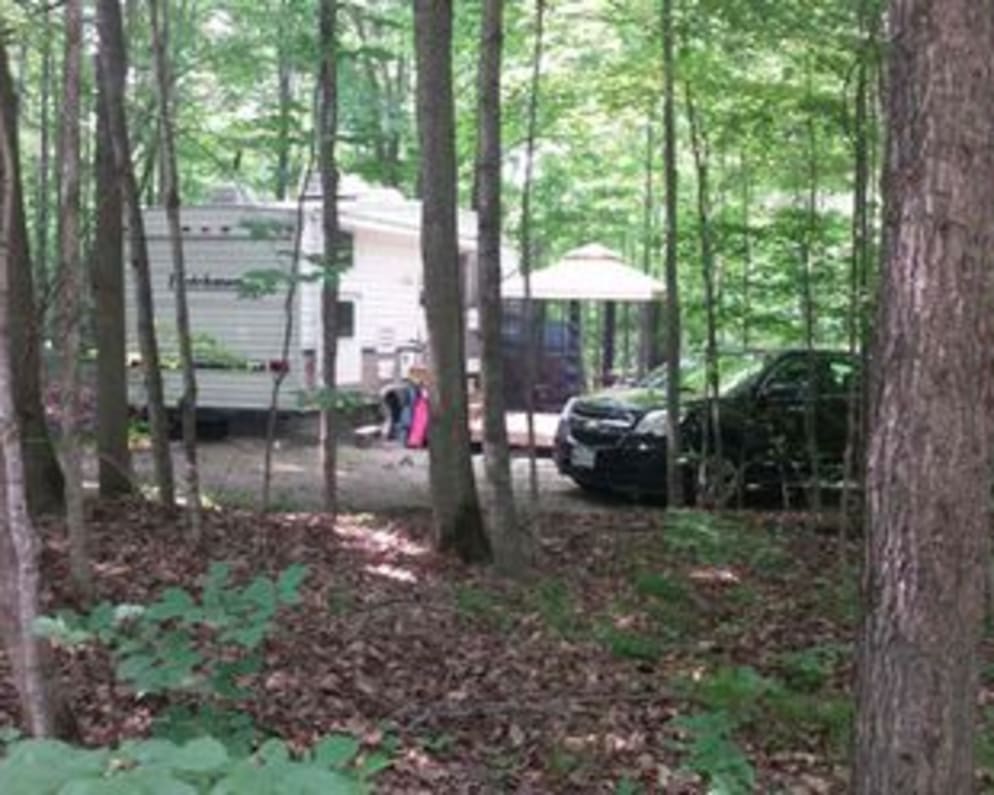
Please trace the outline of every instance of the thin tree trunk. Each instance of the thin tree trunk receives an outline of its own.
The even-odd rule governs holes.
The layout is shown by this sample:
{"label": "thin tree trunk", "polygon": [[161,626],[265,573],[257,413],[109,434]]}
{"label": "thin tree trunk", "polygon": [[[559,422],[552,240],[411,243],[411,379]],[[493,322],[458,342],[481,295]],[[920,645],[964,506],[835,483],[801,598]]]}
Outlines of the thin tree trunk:
{"label": "thin tree trunk", "polygon": [[891,0],[889,15],[886,193],[886,253],[876,330],[867,480],[867,561],[864,580],[866,610],[858,659],[858,709],[852,787],[855,794],[906,793],[965,795],[974,791],[974,731],[978,676],[976,653],[982,627],[986,570],[990,560],[990,479],[994,370],[991,366],[994,227],[994,153],[990,139],[994,124],[994,16],[988,4],[964,0]]}
{"label": "thin tree trunk", "polygon": [[818,184],[817,137],[813,116],[807,118],[808,146],[808,177],[807,226],[804,233],[801,255],[801,307],[804,326],[805,348],[807,352],[807,388],[805,393],[804,420],[805,443],[809,469],[808,504],[812,510],[819,511],[821,507],[821,480],[816,411],[819,399],[819,390],[814,353],[816,330],[816,311],[812,286],[813,272],[812,260],[818,232]]}
{"label": "thin tree trunk", "polygon": [[325,392],[325,401],[321,411],[322,464],[324,491],[324,510],[334,516],[337,510],[337,440],[338,410],[336,406],[339,280],[343,266],[337,203],[338,191],[338,174],[336,158],[338,112],[337,103],[337,26],[338,0],[322,0],[320,8],[321,71],[320,78],[320,128],[319,163],[323,196],[322,217],[325,257],[321,299],[323,340],[322,369]]}
{"label": "thin tree trunk", "polygon": [[59,697],[46,657],[45,645],[33,631],[38,615],[39,583],[37,539],[28,511],[22,443],[13,385],[14,375],[10,345],[12,326],[16,321],[11,311],[12,285],[10,274],[29,263],[11,263],[26,247],[14,244],[14,239],[23,232],[23,220],[18,220],[19,165],[17,147],[17,113],[5,44],[0,38],[0,79],[3,89],[0,99],[0,271],[0,627],[19,697],[26,731],[37,736],[54,735],[73,740],[77,734],[73,717]]}
{"label": "thin tree trunk", "polygon": [[505,384],[503,371],[501,277],[501,219],[502,215],[501,176],[501,66],[503,39],[503,0],[485,0],[481,30],[479,77],[479,129],[476,177],[478,204],[478,273],[484,415],[484,454],[486,474],[490,487],[487,505],[488,531],[498,569],[510,575],[519,575],[528,564],[532,555],[530,539],[519,521],[514,500],[509,447],[506,426]]}
{"label": "thin tree trunk", "polygon": [[484,530],[471,462],[468,420],[463,299],[456,221],[456,169],[454,103],[452,88],[452,8],[450,0],[414,0],[417,67],[417,115],[422,157],[420,182],[423,196],[421,246],[424,269],[425,305],[430,342],[432,374],[430,449],[430,480],[438,548],[454,551],[466,562],[484,562],[490,559],[490,546]]}
{"label": "thin tree trunk", "polygon": [[127,217],[128,235],[128,253],[134,283],[137,324],[152,442],[155,479],[161,501],[170,508],[175,502],[172,462],[170,455],[168,419],[166,414],[159,354],[155,331],[151,278],[140,196],[133,167],[125,109],[125,81],[127,69],[127,57],[118,0],[98,0],[99,60],[99,78],[105,82],[109,126],[113,145],[115,166],[121,179],[121,189]]}
{"label": "thin tree trunk", "polygon": [[[38,284],[42,295],[47,294],[48,275],[49,271],[48,258],[50,191],[49,182],[51,164],[50,109],[52,90],[52,35],[48,9],[46,8],[43,19],[39,108],[40,112],[37,185],[35,212],[35,235],[36,243],[35,252]],[[33,322],[39,323],[40,319]]]}
{"label": "thin tree trunk", "polygon": [[[650,274],[652,270],[653,228],[654,190],[653,157],[655,147],[652,122],[650,113],[646,126],[646,145],[644,157],[643,226],[642,264],[644,273]],[[639,338],[639,372],[643,373],[656,367],[661,363],[659,344],[659,332],[662,319],[660,305],[654,302],[641,306],[641,332]]]}
{"label": "thin tree trunk", "polygon": [[70,570],[75,590],[84,602],[92,596],[93,586],[83,502],[82,457],[80,445],[81,381],[79,370],[81,309],[81,283],[80,131],[82,48],[82,0],[67,0],[65,7],[65,48],[61,116],[62,122],[60,162],[61,179],[60,212],[60,250],[62,262],[59,271],[59,346],[62,356],[60,393],[62,466],[65,478],[64,488],[69,546]]}
{"label": "thin tree trunk", "polygon": [[98,86],[97,136],[95,161],[96,193],[96,223],[91,274],[97,354],[96,429],[99,489],[102,496],[113,497],[131,493],[133,489],[131,458],[128,442],[128,416],[123,241],[123,207],[120,190],[120,178],[115,168],[107,116],[105,91],[102,84]]}
{"label": "thin tree trunk", "polygon": [[183,383],[183,394],[180,400],[180,410],[185,466],[187,513],[193,543],[199,543],[202,535],[202,514],[197,451],[196,413],[197,401],[197,382],[192,347],[190,318],[186,290],[185,262],[180,212],[181,202],[173,122],[174,114],[172,95],[172,67],[169,58],[169,23],[167,5],[160,6],[160,0],[149,0],[150,21],[151,25],[162,159],[162,186],[170,238],[178,347]]}
{"label": "thin tree trunk", "polygon": [[[63,476],[50,436],[42,398],[41,373],[42,366],[39,321],[34,292],[34,282],[23,201],[18,140],[13,136],[6,144],[13,153],[8,166],[0,165],[0,175],[13,181],[10,197],[12,216],[8,243],[12,252],[6,263],[8,267],[9,305],[5,309],[10,312],[9,339],[14,396],[23,448],[23,463],[26,482],[28,505],[32,516],[62,513],[64,507]],[[5,59],[0,64],[0,102],[10,115],[11,123],[7,128],[7,135],[16,136],[17,101],[12,77]],[[6,167],[14,169],[9,175],[2,169]]]}
{"label": "thin tree trunk", "polygon": [[[849,279],[849,300],[847,324],[848,347],[851,357],[862,356],[863,342],[861,331],[861,318],[865,310],[862,286],[868,266],[870,250],[870,224],[868,191],[870,182],[868,128],[869,78],[869,41],[863,43],[857,68],[853,139],[854,184],[852,233],[852,250]],[[853,503],[853,483],[862,482],[861,452],[862,448],[862,412],[861,385],[866,378],[866,371],[861,379],[851,379],[847,402],[847,436],[844,457],[843,485],[838,553],[840,562],[844,563],[846,558],[846,539],[852,529]],[[860,8],[859,27],[861,35],[866,35],[865,8]]]}
{"label": "thin tree trunk", "polygon": [[537,130],[537,119],[544,41],[545,0],[535,0],[535,27],[531,78],[526,123],[526,149],[520,225],[520,266],[524,287],[524,306],[526,337],[525,358],[525,399],[529,472],[529,511],[534,522],[537,513],[539,494],[534,414],[538,363],[536,347],[535,310],[532,294],[531,275],[533,267],[534,246],[531,229],[531,203]]}
{"label": "thin tree trunk", "polygon": [[290,0],[280,0],[279,9],[280,38],[277,44],[278,117],[277,166],[275,189],[276,198],[281,201],[286,199],[290,183],[291,127],[291,113],[293,97],[292,88],[292,70],[288,42],[289,38],[285,29],[285,24],[290,13]]}
{"label": "thin tree trunk", "polygon": [[723,490],[715,492],[713,488],[721,486],[726,465],[721,431],[719,397],[720,374],[717,352],[717,311],[714,286],[714,271],[711,235],[711,211],[709,193],[709,154],[707,137],[688,84],[686,98],[692,148],[697,178],[697,202],[701,263],[706,323],[706,349],[705,353],[707,377],[706,399],[708,420],[702,434],[701,468],[699,474],[700,483],[705,495],[705,501],[719,507],[727,497]]}
{"label": "thin tree trunk", "polygon": [[284,322],[280,362],[285,364],[275,371],[267,417],[261,507],[262,513],[269,512],[271,502],[272,468],[279,409],[279,398],[281,389],[289,371],[290,349],[293,338],[293,327],[299,278],[299,269],[305,214],[307,191],[313,169],[314,151],[312,146],[297,200],[296,218],[293,247],[289,269],[289,278],[284,304]]}
{"label": "thin tree trunk", "polygon": [[741,314],[741,337],[743,350],[748,350],[751,340],[750,336],[751,308],[751,289],[753,258],[753,245],[751,225],[752,185],[749,169],[744,156],[741,160],[742,176],[742,216],[743,256]]}
{"label": "thin tree trunk", "polygon": [[666,348],[665,353],[667,369],[666,403],[667,407],[667,450],[666,455],[668,504],[673,507],[682,507],[685,502],[683,473],[680,464],[682,445],[679,421],[680,413],[681,353],[681,310],[679,292],[677,237],[678,231],[678,198],[677,147],[675,123],[675,83],[674,34],[672,0],[663,0],[662,24],[664,85],[664,168],[666,233],[665,256],[666,310]]}

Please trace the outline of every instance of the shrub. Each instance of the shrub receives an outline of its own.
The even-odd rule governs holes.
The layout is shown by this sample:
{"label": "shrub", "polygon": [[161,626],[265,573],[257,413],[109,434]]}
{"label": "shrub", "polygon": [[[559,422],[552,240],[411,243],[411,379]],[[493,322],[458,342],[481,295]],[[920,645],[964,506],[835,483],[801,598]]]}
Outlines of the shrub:
{"label": "shrub", "polygon": [[53,740],[31,740],[14,742],[0,763],[0,791],[7,795],[160,795],[321,795],[359,795],[370,791],[369,781],[390,763],[380,753],[360,758],[358,741],[347,735],[335,735],[322,740],[315,748],[295,760],[281,741],[270,740],[251,756],[231,756],[223,744],[210,737],[197,738],[181,745],[161,739],[125,743],[117,749],[81,749]]}
{"label": "shrub", "polygon": [[732,738],[736,722],[724,711],[713,711],[676,719],[675,724],[687,734],[687,739],[681,744],[687,756],[684,767],[705,778],[709,785],[708,792],[717,795],[747,795],[755,789],[755,771],[747,756]]}
{"label": "shrub", "polygon": [[306,574],[306,567],[297,564],[286,569],[276,581],[259,576],[242,588],[230,583],[230,565],[215,562],[208,571],[199,603],[184,588],[168,587],[156,601],[146,606],[102,603],[86,616],[65,612],[40,619],[38,630],[56,642],[74,646],[96,640],[106,646],[116,659],[116,675],[140,693],[160,693],[172,691],[203,692],[227,698],[240,698],[247,694],[237,685],[240,677],[257,672],[262,662],[257,650],[270,631],[279,607],[299,602],[299,588]]}

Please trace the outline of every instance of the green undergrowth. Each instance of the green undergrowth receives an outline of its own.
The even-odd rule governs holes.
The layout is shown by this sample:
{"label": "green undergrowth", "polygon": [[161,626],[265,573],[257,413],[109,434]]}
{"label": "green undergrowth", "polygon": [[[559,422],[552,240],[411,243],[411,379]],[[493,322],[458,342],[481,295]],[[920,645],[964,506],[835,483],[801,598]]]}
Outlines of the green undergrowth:
{"label": "green undergrowth", "polygon": [[211,737],[200,737],[181,744],[162,739],[129,741],[114,749],[83,749],[52,740],[22,740],[5,747],[0,762],[0,791],[7,795],[248,795],[360,795],[371,792],[373,778],[390,764],[389,757],[380,752],[365,753],[356,739],[348,735],[332,735],[320,741],[311,750],[294,755],[281,740],[269,740],[249,755],[232,755],[223,743]]}

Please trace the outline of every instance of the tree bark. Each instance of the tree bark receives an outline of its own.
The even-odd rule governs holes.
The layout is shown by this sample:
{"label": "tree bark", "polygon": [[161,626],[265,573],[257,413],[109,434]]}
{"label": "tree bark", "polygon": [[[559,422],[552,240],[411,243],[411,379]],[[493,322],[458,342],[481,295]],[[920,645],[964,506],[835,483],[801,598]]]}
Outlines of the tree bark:
{"label": "tree bark", "polygon": [[[10,254],[6,261],[9,304],[5,309],[10,312],[9,338],[14,398],[20,426],[24,472],[29,510],[32,516],[61,513],[64,509],[63,476],[50,436],[43,403],[41,380],[41,344],[34,290],[34,284],[23,201],[18,141],[16,135],[18,107],[10,68],[4,51],[0,64],[0,104],[10,120],[3,133],[11,137],[3,143],[10,148],[11,158],[0,162],[0,176],[11,181],[11,192],[2,201],[10,201],[11,218],[8,239]],[[6,205],[0,205],[3,211],[7,210]]]}
{"label": "tree bark", "polygon": [[744,155],[740,158],[740,164],[742,171],[742,232],[743,256],[741,286],[741,345],[743,350],[748,350],[750,343],[752,268],[753,268],[753,248],[751,223],[752,191],[750,170]]}
{"label": "tree bark", "polygon": [[423,199],[421,233],[421,246],[424,269],[425,305],[430,342],[432,374],[430,450],[430,479],[437,543],[441,550],[454,550],[466,562],[484,562],[490,559],[490,545],[485,535],[471,462],[468,422],[463,303],[456,221],[456,170],[454,108],[452,85],[452,6],[450,0],[415,0],[415,36],[417,67],[417,115],[422,157],[420,178]]}
{"label": "tree bark", "polygon": [[[52,35],[49,10],[46,8],[43,19],[39,108],[40,116],[39,125],[37,182],[35,212],[35,264],[40,293],[45,296],[47,289],[49,268],[48,259],[50,194],[49,185],[51,162],[51,120],[50,110],[52,91]],[[33,323],[38,324],[41,319],[36,318]],[[29,506],[31,502],[29,485]]]}
{"label": "tree bark", "polygon": [[[314,148],[312,144],[309,151],[309,156],[301,184],[301,189],[297,198],[293,248],[289,265],[289,279],[283,307],[283,324],[280,362],[289,362],[298,287],[302,240],[305,218],[305,206],[307,198],[307,187],[310,181],[314,163]],[[279,411],[279,397],[282,386],[289,372],[287,367],[280,367],[275,371],[270,398],[270,403],[267,416],[262,491],[260,503],[262,513],[268,512],[271,505],[273,457]]]}
{"label": "tree bark", "polygon": [[98,0],[97,18],[100,41],[98,53],[100,79],[105,82],[108,115],[115,165],[121,180],[121,191],[127,217],[128,235],[128,251],[134,284],[137,324],[152,442],[155,478],[160,500],[170,508],[175,502],[175,492],[159,354],[154,325],[154,314],[149,262],[139,193],[132,161],[125,107],[125,86],[127,59],[119,0]]}
{"label": "tree bark", "polygon": [[291,117],[293,97],[292,86],[292,77],[293,73],[288,44],[289,37],[284,25],[290,13],[290,0],[280,0],[279,39],[277,43],[278,123],[277,152],[277,168],[274,187],[276,198],[281,201],[285,200],[288,194],[290,182],[291,132]]}
{"label": "tree bark", "polygon": [[[641,330],[639,336],[639,373],[642,374],[663,364],[664,352],[661,346],[660,331],[663,320],[662,308],[657,302],[641,305],[640,320]],[[646,129],[646,142],[643,205],[643,270],[648,276],[652,269],[652,252],[654,244],[653,213],[655,205],[654,190],[653,158],[654,138],[650,114]]]}
{"label": "tree bark", "polygon": [[[801,263],[801,310],[804,326],[804,338],[807,354],[807,388],[805,393],[804,420],[805,445],[809,469],[808,504],[812,510],[819,511],[821,507],[821,485],[820,458],[817,428],[818,383],[814,354],[816,331],[816,309],[812,284],[813,276],[813,255],[818,233],[818,187],[817,138],[814,117],[809,115],[806,121],[808,137],[808,176],[807,225],[802,238]],[[809,72],[809,99],[811,89]]]}
{"label": "tree bark", "polygon": [[868,555],[864,585],[866,610],[858,662],[858,710],[853,788],[856,794],[905,793],[964,795],[974,790],[973,752],[977,678],[976,647],[980,638],[989,550],[992,407],[992,252],[994,248],[994,61],[994,18],[990,4],[963,0],[891,0],[889,14],[885,261],[876,331],[867,478]]}
{"label": "tree bark", "polygon": [[61,260],[58,285],[59,347],[61,354],[60,408],[61,412],[61,448],[71,577],[78,596],[85,602],[92,596],[93,586],[83,502],[82,461],[80,438],[82,385],[79,371],[81,311],[81,245],[80,156],[82,43],[82,0],[67,0],[65,7],[65,43],[59,164],[61,176],[59,239]]}
{"label": "tree bark", "polygon": [[535,27],[532,60],[532,68],[526,122],[525,169],[522,193],[520,228],[520,267],[523,279],[524,292],[525,344],[525,401],[529,471],[529,505],[533,521],[536,515],[539,497],[536,442],[534,418],[535,408],[535,394],[538,370],[536,335],[539,341],[544,339],[544,326],[538,330],[535,325],[535,306],[532,298],[531,275],[534,264],[534,243],[531,230],[531,203],[537,130],[537,117],[541,80],[544,37],[545,0],[535,0]]}
{"label": "tree bark", "polygon": [[185,464],[186,506],[192,541],[199,544],[202,533],[202,516],[197,448],[196,414],[197,400],[197,381],[192,349],[191,328],[186,290],[185,261],[180,210],[181,205],[177,158],[175,146],[174,115],[172,95],[172,67],[169,56],[169,21],[167,4],[160,5],[160,0],[149,0],[149,5],[160,132],[162,175],[162,188],[168,224],[172,262],[178,348],[183,382],[183,394],[179,403]]}
{"label": "tree bark", "polygon": [[333,515],[337,512],[337,439],[338,435],[337,382],[338,316],[339,282],[343,263],[340,256],[340,233],[338,217],[338,171],[336,159],[338,112],[337,102],[338,0],[321,0],[319,21],[321,60],[320,87],[320,126],[319,161],[322,189],[322,223],[325,253],[321,300],[323,342],[322,349],[322,370],[325,393],[321,414],[322,463],[325,511]]}
{"label": "tree bark", "polygon": [[663,122],[664,130],[664,167],[666,238],[665,246],[666,322],[665,355],[667,370],[666,404],[667,408],[666,432],[667,436],[666,464],[667,468],[667,499],[670,506],[680,508],[685,502],[683,474],[679,463],[682,447],[680,428],[681,338],[681,309],[679,295],[678,260],[678,176],[676,159],[674,30],[672,0],[663,0],[662,19],[664,84]]}
{"label": "tree bark", "polygon": [[28,511],[18,412],[15,405],[13,365],[10,342],[14,317],[11,311],[11,273],[27,264],[9,261],[23,253],[24,247],[11,245],[22,223],[17,220],[18,166],[16,104],[7,101],[13,93],[5,43],[0,39],[0,76],[4,89],[0,110],[0,261],[0,624],[19,699],[26,731],[37,736],[56,735],[71,739],[76,735],[71,715],[63,706],[46,662],[46,645],[33,633],[38,614],[39,582],[37,541]]}
{"label": "tree bark", "polygon": [[95,162],[96,192],[96,220],[91,275],[97,355],[96,432],[99,490],[103,497],[115,497],[131,493],[133,489],[131,458],[128,442],[128,415],[123,240],[123,206],[120,190],[120,178],[115,166],[110,138],[104,86],[100,84],[98,88],[97,134]]}
{"label": "tree bark", "polygon": [[728,495],[712,492],[711,485],[717,485],[725,465],[720,417],[719,395],[720,377],[717,347],[717,305],[714,282],[714,261],[711,234],[711,206],[709,182],[710,155],[707,134],[688,84],[686,98],[691,144],[697,179],[697,204],[701,266],[704,295],[706,330],[706,401],[708,421],[702,434],[699,479],[704,503],[718,508]]}
{"label": "tree bark", "polygon": [[488,528],[497,567],[508,575],[520,574],[531,558],[530,539],[519,521],[514,500],[509,446],[506,427],[505,384],[503,368],[501,278],[501,225],[502,207],[501,162],[501,66],[503,39],[503,0],[486,0],[483,10],[479,71],[479,132],[476,177],[478,204],[478,272],[484,414],[484,452],[486,475],[491,489],[487,504]]}

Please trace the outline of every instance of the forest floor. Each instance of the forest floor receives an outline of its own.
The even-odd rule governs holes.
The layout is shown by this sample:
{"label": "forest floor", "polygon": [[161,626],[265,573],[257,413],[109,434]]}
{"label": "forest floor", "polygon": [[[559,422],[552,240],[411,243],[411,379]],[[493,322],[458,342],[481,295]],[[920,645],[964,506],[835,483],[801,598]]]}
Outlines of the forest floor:
{"label": "forest floor", "polygon": [[[230,705],[251,715],[258,736],[279,735],[294,748],[304,748],[328,732],[348,731],[391,758],[390,767],[376,778],[376,791],[386,793],[703,793],[706,792],[816,794],[844,791],[851,714],[851,655],[857,613],[857,571],[841,559],[839,538],[808,516],[792,513],[696,513],[629,509],[623,513],[542,514],[538,560],[528,581],[512,582],[432,553],[427,538],[431,517],[426,513],[343,515],[336,526],[316,514],[284,514],[265,517],[236,510],[210,511],[201,548],[186,543],[177,517],[144,503],[95,503],[90,510],[98,595],[111,603],[147,603],[169,585],[197,594],[209,561],[229,561],[237,579],[276,574],[296,562],[308,567],[299,604],[285,609],[265,645],[263,670],[242,680],[250,695]],[[139,696],[116,679],[107,653],[91,647],[58,653],[65,687],[89,744],[111,744],[153,730],[169,699]],[[44,582],[57,585],[45,593],[45,610],[54,611],[68,604],[66,544],[60,527],[44,527]],[[0,657],[0,727],[15,720],[15,701]],[[983,734],[981,761],[990,761],[994,734]],[[858,559],[858,542],[848,541],[840,548],[849,562]]]}

